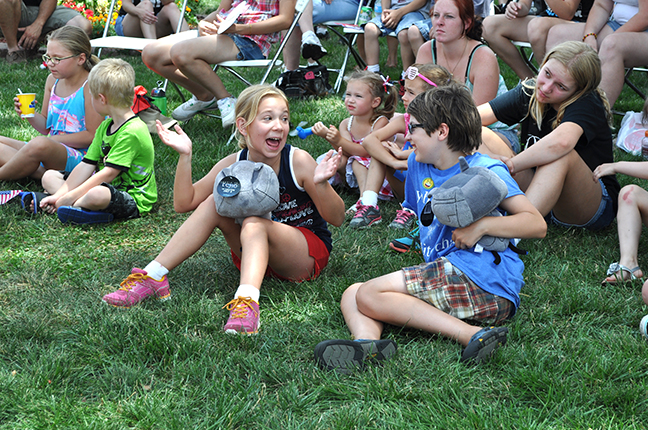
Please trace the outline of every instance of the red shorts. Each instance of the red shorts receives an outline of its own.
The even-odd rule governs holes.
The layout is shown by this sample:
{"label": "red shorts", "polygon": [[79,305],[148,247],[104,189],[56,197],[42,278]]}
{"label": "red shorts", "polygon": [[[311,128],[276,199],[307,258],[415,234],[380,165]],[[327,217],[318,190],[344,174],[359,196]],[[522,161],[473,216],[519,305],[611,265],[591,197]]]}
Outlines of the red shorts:
{"label": "red shorts", "polygon": [[[317,278],[322,270],[327,266],[330,253],[322,240],[314,233],[310,230],[304,227],[294,227],[302,232],[307,241],[309,256],[314,258],[314,268],[309,278],[296,280],[288,278],[277,274],[269,265],[264,276],[269,277],[296,282],[311,280]],[[241,263],[240,258],[231,250],[232,259],[234,264],[240,272]]]}

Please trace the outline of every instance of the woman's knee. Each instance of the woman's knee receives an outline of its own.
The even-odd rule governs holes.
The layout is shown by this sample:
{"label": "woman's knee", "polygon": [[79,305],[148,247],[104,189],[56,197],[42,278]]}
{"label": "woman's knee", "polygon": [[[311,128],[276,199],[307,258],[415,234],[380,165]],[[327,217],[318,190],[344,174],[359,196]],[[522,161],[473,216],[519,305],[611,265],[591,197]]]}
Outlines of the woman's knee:
{"label": "woman's knee", "polygon": [[163,41],[156,41],[152,42],[145,46],[141,56],[143,62],[149,69],[156,70],[169,56],[169,50]]}
{"label": "woman's knee", "polygon": [[637,185],[631,184],[623,187],[619,193],[618,200],[619,206],[630,206],[634,207],[638,206],[638,199],[643,196],[644,197],[648,197],[648,192],[639,186]]}
{"label": "woman's knee", "polygon": [[365,31],[364,33],[365,37],[365,41],[368,38],[377,39],[380,35],[381,34],[380,30],[376,25],[372,23],[368,23],[365,27]]}
{"label": "woman's knee", "polygon": [[623,59],[625,50],[625,46],[623,42],[623,34],[614,33],[607,36],[601,43],[598,53],[602,64],[615,59]]}
{"label": "woman's knee", "polygon": [[42,160],[52,147],[54,145],[58,144],[45,136],[39,136],[29,141],[29,143],[22,148],[19,152],[34,159]]}
{"label": "woman's knee", "polygon": [[377,285],[375,284],[375,280],[371,280],[366,282],[359,286],[356,295],[356,300],[359,311],[368,316],[371,316],[375,313],[377,300],[379,299],[380,292]]}

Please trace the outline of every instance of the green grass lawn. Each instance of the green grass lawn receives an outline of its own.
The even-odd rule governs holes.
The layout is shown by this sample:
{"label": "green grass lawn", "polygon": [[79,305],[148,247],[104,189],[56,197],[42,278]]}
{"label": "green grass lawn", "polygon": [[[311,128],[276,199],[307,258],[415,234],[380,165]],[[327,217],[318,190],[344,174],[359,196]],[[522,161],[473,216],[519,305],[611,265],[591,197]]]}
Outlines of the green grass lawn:
{"label": "green grass lawn", "polygon": [[[220,308],[231,299],[239,280],[223,237],[217,231],[195,256],[170,273],[173,299],[163,303],[151,301],[125,312],[102,304],[101,296],[116,289],[134,266],[142,267],[154,258],[188,215],[173,213],[172,190],[177,155],[155,138],[159,202],[148,217],[96,227],[65,226],[52,216],[29,216],[14,202],[0,208],[0,429],[60,428],[161,428],[400,429],[404,428],[481,429],[639,429],[648,427],[648,343],[639,333],[637,324],[647,310],[640,297],[640,282],[623,286],[599,286],[608,264],[618,259],[616,224],[599,233],[550,227],[544,240],[524,240],[520,246],[528,250],[521,308],[509,324],[509,341],[486,366],[470,367],[459,364],[460,346],[444,338],[414,330],[388,327],[384,333],[400,345],[395,359],[362,373],[346,376],[319,371],[313,361],[313,347],[324,339],[349,337],[338,303],[346,286],[419,263],[421,255],[396,255],[386,245],[400,233],[387,229],[398,204],[383,204],[384,223],[364,232],[332,227],[334,247],[330,263],[318,280],[296,284],[267,279],[261,291],[262,328],[255,337],[226,336],[222,331],[228,312]],[[42,95],[46,75],[33,60],[25,65],[0,64],[0,134],[26,140],[35,135],[27,123],[18,119],[11,100],[18,87]],[[219,158],[236,150],[216,120],[199,115],[184,127],[194,141],[194,179],[203,176]],[[347,115],[339,96],[291,103],[292,121],[338,123]],[[137,83],[151,89],[158,78],[142,65],[138,56],[121,55],[137,69]],[[304,141],[290,137],[289,142],[316,156],[329,148],[321,138],[310,137]],[[625,91],[616,109],[639,111],[643,102]],[[0,182],[0,189],[40,190],[38,182]],[[328,40],[330,55],[323,60],[330,68],[342,57],[342,46]],[[640,243],[640,263],[648,271],[646,241]],[[245,87],[221,73],[233,94]],[[358,196],[344,190],[341,194],[349,206]],[[502,68],[510,87],[517,82],[508,69]],[[169,90],[169,106],[178,106],[179,97]],[[622,184],[643,182],[620,176]],[[626,154],[617,153],[619,159],[634,159]],[[387,71],[393,77],[399,75],[396,69]]]}

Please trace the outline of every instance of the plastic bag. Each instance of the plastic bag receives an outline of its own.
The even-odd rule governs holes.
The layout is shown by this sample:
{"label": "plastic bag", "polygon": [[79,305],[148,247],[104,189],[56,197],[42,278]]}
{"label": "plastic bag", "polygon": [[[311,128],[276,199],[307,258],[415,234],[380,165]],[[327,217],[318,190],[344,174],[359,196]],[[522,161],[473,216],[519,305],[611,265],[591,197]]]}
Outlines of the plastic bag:
{"label": "plastic bag", "polygon": [[641,155],[642,147],[642,140],[648,127],[648,120],[646,123],[642,123],[642,113],[628,111],[625,115],[621,123],[620,131],[619,131],[616,143],[617,146],[625,151],[633,154],[634,155]]}

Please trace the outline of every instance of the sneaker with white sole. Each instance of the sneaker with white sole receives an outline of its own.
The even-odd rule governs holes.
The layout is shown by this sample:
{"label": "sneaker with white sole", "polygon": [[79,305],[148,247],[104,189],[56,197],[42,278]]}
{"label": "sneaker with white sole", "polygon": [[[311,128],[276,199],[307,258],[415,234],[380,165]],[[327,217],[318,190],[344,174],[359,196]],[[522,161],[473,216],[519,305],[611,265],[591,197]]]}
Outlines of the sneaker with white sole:
{"label": "sneaker with white sole", "polygon": [[193,95],[192,98],[188,100],[175,109],[172,113],[173,118],[179,121],[186,121],[190,119],[199,112],[207,110],[212,110],[217,108],[216,97],[209,101],[203,101],[199,100]]}
{"label": "sneaker with white sole", "polygon": [[229,317],[223,329],[228,334],[248,334],[246,335],[256,334],[260,325],[259,310],[259,304],[249,297],[240,297],[240,296],[228,303],[223,307],[230,311]]}
{"label": "sneaker with white sole", "polygon": [[359,202],[357,205],[357,211],[353,218],[350,222],[349,226],[352,228],[366,228],[372,225],[380,223],[382,219],[381,216],[379,206],[363,205]]}
{"label": "sneaker with white sole", "polygon": [[231,97],[227,97],[229,98],[218,100],[218,107],[221,113],[222,127],[227,128],[233,125],[235,121],[235,106],[238,99]]}
{"label": "sneaker with white sole", "polygon": [[133,268],[131,274],[120,284],[120,288],[115,292],[105,295],[102,300],[106,303],[113,306],[127,309],[140,303],[149,297],[153,297],[163,301],[169,299],[171,295],[170,293],[168,280],[166,275],[159,281],[149,276],[147,272],[138,268]]}
{"label": "sneaker with white sole", "polygon": [[321,58],[328,53],[327,52],[326,49],[322,46],[320,41],[314,32],[308,31],[302,34],[302,41],[301,45],[302,53],[303,58],[317,60]]}

